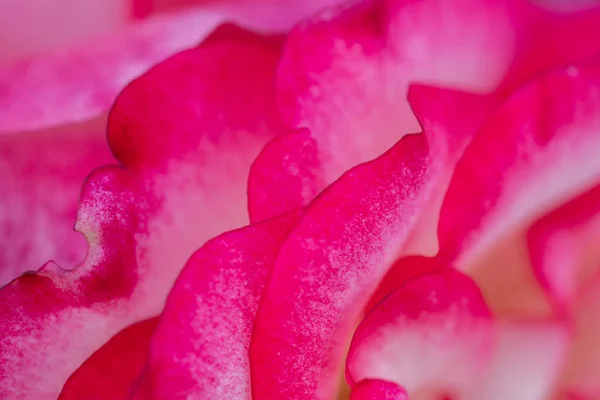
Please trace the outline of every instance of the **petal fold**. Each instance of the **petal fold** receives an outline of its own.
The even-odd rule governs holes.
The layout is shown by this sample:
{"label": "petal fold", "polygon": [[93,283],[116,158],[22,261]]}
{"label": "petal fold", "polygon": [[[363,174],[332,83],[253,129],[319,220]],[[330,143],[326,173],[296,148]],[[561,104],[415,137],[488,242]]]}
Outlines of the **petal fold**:
{"label": "petal fold", "polygon": [[468,147],[456,167],[441,210],[438,234],[440,245],[440,255],[448,261],[456,261],[457,267],[464,269],[472,267],[477,259],[491,249],[491,245],[522,229],[555,207],[596,185],[600,178],[600,159],[594,155],[600,151],[600,137],[597,133],[600,129],[600,65],[596,62],[586,66],[566,68],[547,74],[516,92],[487,121]]}
{"label": "petal fold", "polygon": [[76,217],[81,184],[89,173],[98,166],[115,162],[105,139],[106,116],[85,122],[49,128],[38,131],[0,135],[0,232],[0,287],[26,271],[36,269],[50,258],[61,265],[78,265],[86,256],[86,243],[83,237],[73,231],[72,224]]}
{"label": "petal fold", "polygon": [[448,269],[442,272],[413,278],[387,297],[369,313],[359,326],[354,335],[347,359],[347,372],[354,382],[373,376],[404,386],[411,396],[448,397],[453,398],[466,392],[480,379],[490,360],[494,343],[493,320],[478,288],[471,279],[452,269]]}
{"label": "petal fold", "polygon": [[190,258],[170,293],[157,330],[150,346],[149,360],[131,398],[143,400],[172,398],[177,393],[196,399],[251,399],[250,374],[248,351],[255,317],[263,290],[281,243],[302,213],[298,210],[267,221],[223,234],[208,242]]}
{"label": "petal fold", "polygon": [[393,383],[376,379],[369,379],[359,382],[353,389],[349,400],[409,400],[405,390],[401,387]]}

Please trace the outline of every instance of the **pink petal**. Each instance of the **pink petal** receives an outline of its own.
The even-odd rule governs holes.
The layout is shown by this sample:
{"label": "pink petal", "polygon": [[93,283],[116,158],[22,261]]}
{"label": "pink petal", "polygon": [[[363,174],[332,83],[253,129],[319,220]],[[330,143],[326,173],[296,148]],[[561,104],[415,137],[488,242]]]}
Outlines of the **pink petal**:
{"label": "pink petal", "polygon": [[493,326],[488,309],[475,283],[469,278],[449,268],[444,272],[421,276],[408,281],[385,299],[367,315],[356,331],[348,354],[347,372],[353,381],[360,381],[369,377],[376,377],[403,385],[412,396],[428,394],[430,398],[453,397],[471,388],[480,378],[489,361],[493,343]]}
{"label": "pink petal", "polygon": [[89,119],[108,111],[115,97],[124,86],[156,63],[175,53],[200,42],[219,22],[220,17],[201,10],[192,9],[177,14],[161,16],[130,27],[113,37],[86,43],[70,50],[54,54],[40,55],[4,66],[0,68],[0,132],[42,128],[50,125],[63,124]]}
{"label": "pink petal", "polygon": [[90,248],[85,262],[70,273],[51,263],[35,274],[22,277],[0,290],[0,397],[42,400],[56,397],[64,381],[95,350],[121,329],[137,321],[154,316],[161,310],[167,293],[186,260],[199,245],[214,235],[247,223],[244,193],[250,163],[265,143],[282,129],[273,99],[273,76],[281,45],[272,39],[225,27],[217,32],[206,44],[172,57],[129,85],[118,98],[109,117],[108,139],[114,154],[124,166],[98,169],[89,177],[83,188],[76,229],[86,235]]}
{"label": "pink petal", "polygon": [[281,135],[269,142],[255,160],[250,171],[248,186],[248,208],[251,221],[260,221],[287,211],[290,204],[307,204],[317,195],[312,184],[316,178],[319,167],[318,153],[315,141],[307,129],[300,129],[286,135]]}
{"label": "pink petal", "polygon": [[393,383],[376,379],[369,379],[359,382],[353,389],[351,395],[350,400],[409,400],[405,390],[401,387]]}
{"label": "pink petal", "polygon": [[516,93],[490,118],[468,147],[456,168],[442,207],[439,228],[440,254],[447,260],[456,260],[457,267],[467,269],[492,246],[566,200],[589,188],[600,180],[600,159],[596,156],[600,150],[600,137],[597,133],[600,129],[600,65],[596,64],[578,68],[572,67],[546,75]]}
{"label": "pink petal", "polygon": [[94,353],[73,373],[64,386],[58,400],[110,400],[126,399],[134,381],[140,373],[147,357],[150,340],[159,318],[153,318],[136,323],[126,328],[110,339],[107,343]]}
{"label": "pink petal", "polygon": [[594,188],[540,219],[530,229],[528,235],[529,248],[532,265],[540,282],[556,305],[567,311],[571,311],[572,305],[588,282],[597,272],[599,255],[598,244],[600,237],[600,185]]}
{"label": "pink petal", "polygon": [[271,197],[271,201],[258,200],[250,202],[266,207],[271,203],[277,206],[252,213],[261,216],[278,214],[286,201],[288,209],[305,204],[308,197],[317,193],[351,167],[379,155],[407,133],[417,131],[418,125],[406,101],[407,88],[411,82],[421,82],[473,91],[490,93],[502,86],[504,92],[554,65],[562,65],[600,52],[600,43],[594,39],[600,34],[600,8],[585,14],[554,16],[542,11],[523,1],[506,1],[462,0],[449,2],[440,0],[373,0],[324,11],[320,16],[302,24],[293,31],[287,42],[278,75],[278,99],[285,120],[292,127],[308,127],[312,134],[304,143],[315,142],[317,153],[310,157],[310,168],[288,168],[287,158],[297,162],[305,156],[304,146],[293,152],[298,136],[282,137],[270,146],[282,147],[262,154],[258,164],[277,169],[270,187],[280,186],[278,190],[262,189],[268,183],[256,178],[259,187],[250,186],[250,196]]}
{"label": "pink petal", "polygon": [[106,116],[80,124],[61,126],[33,132],[0,136],[0,254],[0,286],[5,284],[27,270],[36,269],[50,258],[64,265],[75,265],[84,259],[86,250],[85,239],[71,228],[76,216],[81,183],[94,168],[100,165],[115,162],[106,144],[105,134]]}
{"label": "pink petal", "polygon": [[405,282],[420,275],[430,274],[450,267],[435,257],[411,256],[399,258],[389,269],[379,285],[376,291],[371,298],[366,308],[367,312],[373,308],[387,296],[398,288],[405,284]]}
{"label": "pink petal", "polygon": [[175,393],[185,393],[188,397],[207,399],[250,399],[250,371],[248,352],[253,325],[262,292],[281,243],[298,219],[300,212],[296,211],[268,221],[224,234],[210,241],[194,254],[187,264],[170,294],[157,331],[152,341],[148,364],[138,383],[133,398],[143,400],[171,398]]}

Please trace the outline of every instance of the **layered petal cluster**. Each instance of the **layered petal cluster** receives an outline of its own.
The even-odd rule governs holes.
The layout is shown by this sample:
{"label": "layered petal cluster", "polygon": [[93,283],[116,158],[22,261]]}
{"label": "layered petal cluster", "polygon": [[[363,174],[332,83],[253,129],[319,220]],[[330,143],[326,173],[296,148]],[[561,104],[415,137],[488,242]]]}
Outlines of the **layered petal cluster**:
{"label": "layered petal cluster", "polygon": [[[288,35],[257,33],[229,24],[220,25],[197,46],[169,57],[126,85],[108,113],[84,123],[73,123],[104,112],[111,95],[140,71],[119,76],[117,65],[129,66],[132,54],[115,52],[103,72],[83,86],[24,74],[41,104],[48,97],[76,93],[95,99],[76,114],[68,102],[37,120],[36,106],[10,83],[6,102],[15,107],[6,129],[44,128],[36,131],[1,136],[8,195],[0,208],[6,239],[0,250],[0,275],[7,281],[36,261],[39,246],[68,265],[82,255],[61,222],[76,204],[56,195],[71,196],[80,174],[113,160],[115,165],[96,168],[83,183],[75,227],[89,246],[84,261],[70,271],[50,261],[36,272],[23,275],[0,289],[0,397],[20,399],[274,399],[515,400],[597,399],[600,394],[600,178],[600,15],[600,5],[575,9],[523,0],[364,0],[327,8],[298,23]],[[331,1],[299,3],[284,11],[276,0],[253,3],[233,0],[207,6],[212,13],[185,14],[197,41],[225,15],[261,31],[279,30]],[[56,79],[72,55],[42,70]],[[149,49],[148,66],[167,54]],[[8,82],[25,68],[3,74]],[[181,30],[157,29],[159,37]],[[57,143],[62,151],[43,152]],[[102,145],[104,123],[108,145]]]}
{"label": "layered petal cluster", "polygon": [[[118,331],[139,320],[157,315],[162,309],[165,297],[186,260],[196,248],[218,233],[244,224],[247,220],[245,205],[246,170],[264,143],[283,130],[274,103],[273,76],[280,49],[280,39],[261,37],[226,25],[217,30],[201,45],[170,58],[127,86],[117,99],[108,118],[108,142],[120,165],[98,168],[87,178],[82,191],[76,227],[86,238],[89,248],[84,262],[69,272],[51,261],[35,274],[24,275],[4,287],[0,293],[0,329],[3,333],[0,342],[0,397],[41,399],[56,397],[66,379],[91,353]],[[237,67],[243,62],[243,72]]]}

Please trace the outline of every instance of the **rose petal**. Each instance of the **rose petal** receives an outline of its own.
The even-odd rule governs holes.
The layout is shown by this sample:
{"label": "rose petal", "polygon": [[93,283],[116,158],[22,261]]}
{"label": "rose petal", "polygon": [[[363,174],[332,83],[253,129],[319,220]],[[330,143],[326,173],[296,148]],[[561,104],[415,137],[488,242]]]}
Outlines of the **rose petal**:
{"label": "rose petal", "polygon": [[389,269],[379,285],[376,291],[371,298],[366,308],[367,312],[372,309],[387,296],[398,288],[405,284],[405,282],[420,275],[430,274],[450,267],[435,257],[411,256],[407,256],[397,260]]}
{"label": "rose petal", "polygon": [[448,269],[443,272],[418,277],[408,281],[387,297],[367,315],[354,334],[347,361],[347,372],[353,381],[360,381],[368,377],[376,377],[402,385],[413,397],[426,394],[432,398],[453,397],[463,393],[477,382],[489,361],[493,343],[493,326],[488,309],[475,283],[469,278],[452,269]]}
{"label": "rose petal", "polygon": [[274,101],[273,76],[281,45],[271,39],[225,27],[204,45],[176,55],[133,82],[119,96],[109,117],[108,139],[114,154],[124,166],[95,170],[83,188],[76,229],[86,235],[90,248],[85,262],[70,273],[53,264],[47,265],[36,274],[22,277],[0,290],[0,397],[42,400],[56,397],[64,381],[91,353],[117,332],[132,323],[156,315],[161,310],[167,293],[185,261],[200,244],[217,234],[247,223],[244,194],[249,166],[261,147],[281,129]]}
{"label": "rose petal", "polygon": [[[272,192],[250,186],[250,195],[264,198],[268,194],[277,208],[253,212],[261,216],[278,214],[283,202],[288,202],[286,210],[306,204],[307,197],[318,193],[349,168],[379,155],[405,134],[419,129],[406,101],[406,92],[410,83],[416,81],[474,91],[493,92],[501,86],[504,92],[554,65],[561,65],[600,53],[600,43],[593,39],[600,34],[600,8],[585,14],[553,16],[523,1],[505,1],[463,0],[450,2],[438,0],[405,0],[385,1],[371,0],[324,11],[321,15],[297,27],[291,34],[286,44],[278,76],[278,99],[285,120],[291,127],[308,127],[311,133],[304,142],[313,141],[317,151],[310,159],[310,168],[287,168],[287,158],[297,161],[303,158],[304,146],[289,154],[296,144],[297,137],[283,137],[271,146],[282,147],[265,153],[261,157],[286,157],[279,160],[256,161],[277,169],[271,186],[281,188]],[[264,206],[271,203],[262,199],[255,202]],[[289,183],[282,186],[287,174]],[[279,197],[282,192],[295,193]]]}
{"label": "rose petal", "polygon": [[369,379],[359,382],[353,389],[349,400],[409,400],[405,390],[401,387],[393,383],[376,379]]}
{"label": "rose petal", "polygon": [[457,165],[442,207],[439,226],[440,255],[448,261],[455,260],[457,266],[463,269],[472,268],[476,260],[492,246],[559,204],[585,190],[600,180],[600,160],[596,155],[600,150],[600,137],[597,133],[600,128],[600,64],[577,68],[571,67],[544,76],[516,93],[487,122],[484,128],[475,137]]}
{"label": "rose petal", "polygon": [[74,265],[84,260],[86,249],[85,240],[71,228],[77,213],[77,207],[82,181],[97,166],[116,162],[106,144],[105,134],[106,116],[83,123],[56,127],[40,131],[0,136],[0,243],[0,286],[5,284],[27,270],[36,269],[50,258],[61,264]]}
{"label": "rose petal", "polygon": [[597,272],[599,256],[598,245],[600,238],[600,185],[594,188],[540,219],[531,227],[528,233],[529,252],[533,268],[540,282],[556,305],[566,311],[572,311],[572,305],[588,282]]}
{"label": "rose petal", "polygon": [[37,129],[56,124],[64,124],[88,119],[108,111],[115,97],[124,86],[156,63],[175,53],[200,42],[220,22],[220,17],[199,9],[191,9],[176,14],[160,16],[130,27],[113,37],[86,43],[71,50],[49,55],[40,55],[4,66],[0,70],[0,133],[26,129]]}
{"label": "rose petal", "polygon": [[497,107],[498,97],[494,96],[479,96],[454,90],[442,89],[420,85],[412,85],[409,90],[408,97],[411,107],[431,145],[430,174],[431,183],[430,190],[423,206],[418,225],[411,235],[406,251],[411,254],[426,255],[433,255],[437,253],[438,247],[436,235],[440,211],[445,194],[452,177],[454,167],[474,135],[480,128],[491,112]]}
{"label": "rose petal", "polygon": [[126,328],[110,339],[107,343],[94,353],[73,373],[64,386],[58,400],[103,400],[110,399],[115,400],[127,398],[133,382],[139,375],[146,360],[151,337],[155,329],[159,318],[152,318],[134,324]]}
{"label": "rose petal", "polygon": [[253,325],[262,292],[281,243],[297,220],[301,212],[296,211],[262,223],[253,225],[224,234],[210,241],[194,254],[187,264],[170,294],[157,331],[152,341],[148,364],[136,387],[134,398],[142,400],[169,398],[175,393],[185,393],[188,397],[207,399],[250,399],[250,371],[248,352]]}
{"label": "rose petal", "polygon": [[307,129],[300,129],[289,134],[280,135],[268,144],[264,148],[254,161],[250,170],[248,185],[248,208],[251,221],[256,222],[278,215],[287,211],[290,204],[306,204],[316,196],[315,188],[312,184],[317,177],[315,176],[319,168],[318,153],[315,141]]}

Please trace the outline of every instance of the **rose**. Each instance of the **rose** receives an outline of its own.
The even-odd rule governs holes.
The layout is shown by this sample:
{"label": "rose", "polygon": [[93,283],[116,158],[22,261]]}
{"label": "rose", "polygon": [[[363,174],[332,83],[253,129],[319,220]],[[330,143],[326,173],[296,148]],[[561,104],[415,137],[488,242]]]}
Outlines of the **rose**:
{"label": "rose", "polygon": [[[401,258],[389,274],[409,275],[453,264],[464,271],[482,244],[494,243],[507,225],[522,225],[597,182],[595,161],[584,152],[594,150],[594,134],[583,135],[577,127],[595,128],[594,68],[568,69],[547,75],[519,90],[514,89],[547,67],[583,59],[595,52],[577,30],[598,20],[594,13],[553,19],[533,9],[469,2],[458,19],[473,36],[434,20],[448,7],[437,3],[376,3],[359,4],[324,22],[317,20],[298,28],[288,39],[279,68],[278,98],[286,124],[312,128],[275,138],[254,163],[250,177],[250,211],[255,221],[308,201],[345,169],[386,149],[382,135],[364,153],[364,126],[393,137],[388,127],[374,124],[385,116],[406,127],[415,125],[407,112],[393,114],[404,105],[402,91],[413,79],[495,92],[485,98],[415,85],[409,95],[426,135],[408,135],[377,160],[354,168],[320,194],[304,211],[297,211],[226,234],[209,242],[192,257],[174,286],[151,343],[149,361],[133,391],[140,398],[190,392],[198,396],[248,396],[251,369],[255,397],[325,398],[332,395],[345,341],[368,298],[396,255],[436,253],[432,232],[442,200],[439,228],[439,251],[434,259]],[[12,318],[24,309],[30,312],[9,335],[12,347],[26,354],[19,360],[5,358],[2,365],[27,371],[35,378],[34,356],[25,346],[40,333],[46,354],[60,354],[71,363],[103,338],[85,338],[81,347],[69,346],[56,336],[57,330],[73,328],[78,338],[95,323],[103,337],[117,326],[143,317],[161,302],[148,296],[148,288],[164,290],[161,262],[176,260],[187,244],[169,236],[184,228],[191,235],[199,183],[207,182],[188,160],[211,149],[189,131],[199,117],[194,107],[207,91],[191,94],[183,88],[205,88],[210,74],[196,58],[234,57],[225,50],[234,43],[263,43],[252,52],[267,57],[278,44],[224,27],[197,50],[181,54],[154,69],[123,91],[110,116],[109,142],[125,169],[97,170],[84,187],[78,223],[93,244],[104,250],[70,275],[50,265],[33,277],[23,277],[2,291],[5,299],[15,299],[3,313]],[[486,378],[493,375],[496,324],[469,280],[448,270],[410,282],[374,308],[357,332],[349,357],[348,376],[352,384],[387,362],[368,345],[371,331],[399,330],[394,312],[417,318],[432,290],[449,289],[440,313],[467,298],[473,306],[450,314],[449,324],[464,334],[464,323],[481,322],[479,340],[450,340],[463,347],[441,354],[461,367],[456,379],[438,379],[430,363],[418,371],[416,382],[403,375],[403,363],[392,363],[393,376],[379,376],[408,386],[411,394],[423,390],[474,390],[463,379],[474,363]],[[77,381],[95,379],[94,368],[116,358],[113,352],[153,329],[153,321],[123,331],[86,362],[65,387],[67,397]],[[547,177],[537,199],[525,190],[540,168],[556,160],[556,149],[562,149],[559,167],[579,168],[584,174],[568,181]],[[461,37],[460,45],[437,58],[450,63],[458,55],[480,54],[462,70],[431,68],[427,51],[437,43],[452,44],[452,33]],[[220,118],[201,116],[216,126],[220,139],[229,138],[218,123],[231,117],[230,107],[244,96],[232,91],[225,105],[213,98],[204,107],[223,111]],[[370,391],[396,386],[377,380],[357,383],[356,396],[371,396]],[[546,396],[556,377],[551,373],[543,377],[535,395]],[[573,40],[566,49],[550,34],[559,26]],[[147,99],[156,90],[177,92],[177,101]],[[41,289],[46,305],[18,304]],[[38,388],[62,375],[48,373],[34,382]],[[531,49],[552,45],[561,51],[531,55]],[[489,157],[499,142],[511,157]],[[390,348],[409,356],[421,348],[417,346]],[[574,312],[573,302],[555,308],[564,316]],[[530,128],[540,113],[545,117],[542,131]],[[497,62],[492,70],[478,61],[491,55]],[[361,351],[371,357],[372,363],[353,363]],[[206,75],[198,78],[184,73],[194,65]],[[511,198],[528,203],[514,215]],[[487,175],[468,173],[473,165],[484,165]],[[181,136],[166,140],[156,126]],[[473,196],[463,197],[465,182],[472,182]],[[382,288],[398,285],[402,279],[385,279]],[[545,282],[553,282],[543,266],[537,270]],[[542,331],[534,336],[541,341],[555,337]],[[255,123],[254,119],[235,117],[232,122]],[[356,83],[368,84],[359,98]],[[220,188],[213,178],[203,189]],[[493,21],[496,35],[484,35]],[[593,220],[584,211],[576,221]],[[536,243],[545,252],[544,234]],[[246,356],[253,326],[249,365]],[[528,43],[516,34],[537,40]],[[174,341],[175,332],[187,340]],[[584,293],[573,285],[570,293]],[[151,146],[163,139],[160,150]],[[237,47],[236,57],[247,55]]]}

